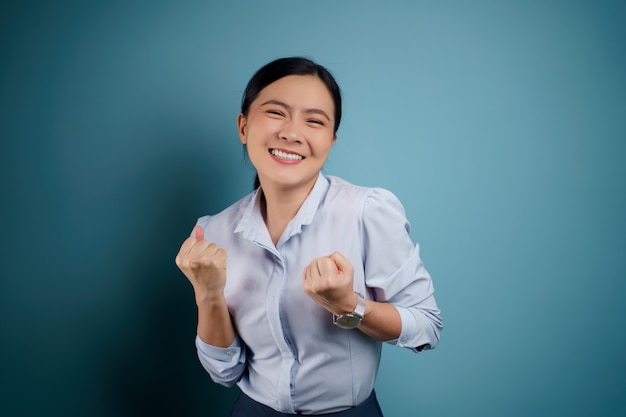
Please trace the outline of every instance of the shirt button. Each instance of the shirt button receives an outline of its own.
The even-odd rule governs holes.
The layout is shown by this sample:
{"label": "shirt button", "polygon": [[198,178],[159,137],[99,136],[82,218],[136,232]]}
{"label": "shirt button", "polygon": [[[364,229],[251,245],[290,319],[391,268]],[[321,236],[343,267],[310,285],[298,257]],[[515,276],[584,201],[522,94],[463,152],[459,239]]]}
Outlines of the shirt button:
{"label": "shirt button", "polygon": [[235,351],[233,350],[228,350],[226,353],[227,356],[231,357],[235,355]]}

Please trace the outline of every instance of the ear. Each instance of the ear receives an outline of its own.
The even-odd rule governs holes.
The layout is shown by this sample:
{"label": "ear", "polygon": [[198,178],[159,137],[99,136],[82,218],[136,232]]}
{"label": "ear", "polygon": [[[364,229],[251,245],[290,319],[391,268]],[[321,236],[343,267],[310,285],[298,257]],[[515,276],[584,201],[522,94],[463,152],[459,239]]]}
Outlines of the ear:
{"label": "ear", "polygon": [[333,147],[336,142],[337,138],[337,134],[334,134],[332,141],[332,142]]}
{"label": "ear", "polygon": [[240,113],[237,118],[238,132],[240,140],[243,144],[247,144],[247,120],[243,113]]}

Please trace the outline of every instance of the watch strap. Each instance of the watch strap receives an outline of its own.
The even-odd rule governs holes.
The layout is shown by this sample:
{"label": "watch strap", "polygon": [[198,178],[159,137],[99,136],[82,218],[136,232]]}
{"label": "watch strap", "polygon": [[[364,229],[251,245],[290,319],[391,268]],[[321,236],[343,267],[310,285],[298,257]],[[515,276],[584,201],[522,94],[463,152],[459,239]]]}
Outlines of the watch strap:
{"label": "watch strap", "polygon": [[365,313],[366,301],[364,297],[360,294],[355,292],[355,293],[357,297],[357,304],[352,314],[357,315],[363,318]]}
{"label": "watch strap", "polygon": [[365,313],[366,301],[364,297],[360,294],[355,292],[357,299],[357,304],[353,312],[343,315],[338,315],[340,316],[333,315],[333,320],[336,325],[342,328],[346,329],[350,329],[358,327],[361,323],[363,319]]}

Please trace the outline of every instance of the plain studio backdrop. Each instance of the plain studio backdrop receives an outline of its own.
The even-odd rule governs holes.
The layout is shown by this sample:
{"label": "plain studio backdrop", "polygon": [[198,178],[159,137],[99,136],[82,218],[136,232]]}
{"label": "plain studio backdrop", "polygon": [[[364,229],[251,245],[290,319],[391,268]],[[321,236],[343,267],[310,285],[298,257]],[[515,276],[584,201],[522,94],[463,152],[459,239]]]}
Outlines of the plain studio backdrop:
{"label": "plain studio backdrop", "polygon": [[325,172],[358,184],[388,188],[402,200],[433,282],[446,325],[438,348],[422,355],[386,346],[376,388],[386,416],[626,416],[626,52],[626,6],[618,1],[259,1],[4,1],[0,11],[0,211],[0,414],[4,416],[225,416],[237,392],[213,384],[195,357],[195,307],[191,286],[173,264],[176,252],[200,215],[218,212],[251,190],[254,173],[237,138],[236,119],[244,86],[255,70],[274,58],[297,55],[313,58],[333,71],[345,95],[344,118]]}

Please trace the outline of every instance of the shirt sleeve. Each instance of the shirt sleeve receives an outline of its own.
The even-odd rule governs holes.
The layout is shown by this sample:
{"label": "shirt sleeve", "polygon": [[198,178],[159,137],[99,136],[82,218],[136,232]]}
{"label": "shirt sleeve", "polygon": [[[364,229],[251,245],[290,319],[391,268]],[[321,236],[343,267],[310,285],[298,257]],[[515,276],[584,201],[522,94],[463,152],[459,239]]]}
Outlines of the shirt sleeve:
{"label": "shirt sleeve", "polygon": [[420,257],[419,245],[413,243],[410,236],[410,225],[406,217],[404,209],[397,197],[387,190],[375,188],[366,197],[363,210],[364,258],[365,278],[367,287],[372,291],[376,301],[387,302],[395,306],[400,314],[402,325],[401,333],[398,339],[386,342],[401,347],[408,348],[416,352],[434,348],[438,343],[443,324],[434,296],[434,289],[431,278]]}
{"label": "shirt sleeve", "polygon": [[239,337],[236,337],[232,345],[227,348],[221,348],[210,345],[206,343],[196,334],[196,346],[199,359],[204,368],[209,374],[213,381],[225,386],[230,387],[236,384],[243,374],[246,364],[246,349]]}

